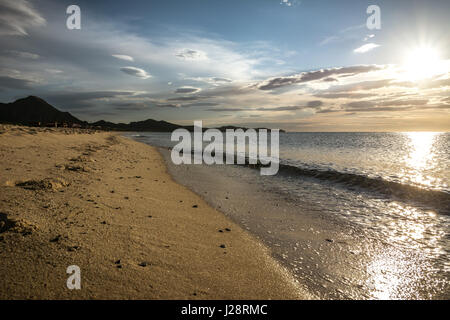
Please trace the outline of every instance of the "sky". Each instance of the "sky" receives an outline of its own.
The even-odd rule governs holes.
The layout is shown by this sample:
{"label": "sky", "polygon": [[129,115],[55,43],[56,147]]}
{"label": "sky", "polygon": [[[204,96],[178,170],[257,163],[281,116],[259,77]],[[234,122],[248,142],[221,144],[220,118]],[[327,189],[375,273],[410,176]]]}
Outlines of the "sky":
{"label": "sky", "polygon": [[[290,131],[450,131],[450,23],[448,17],[450,1],[417,1],[233,0],[97,1],[0,0],[0,102],[10,102],[29,95],[39,96],[61,110],[70,112],[82,120],[124,122],[154,119],[189,125],[195,120],[203,120],[204,126],[236,125],[242,126],[278,128]],[[65,10],[75,3],[80,9],[80,29],[69,29],[66,22],[70,15]],[[369,28],[367,21],[375,13],[366,11],[371,4],[379,7],[379,28]]]}

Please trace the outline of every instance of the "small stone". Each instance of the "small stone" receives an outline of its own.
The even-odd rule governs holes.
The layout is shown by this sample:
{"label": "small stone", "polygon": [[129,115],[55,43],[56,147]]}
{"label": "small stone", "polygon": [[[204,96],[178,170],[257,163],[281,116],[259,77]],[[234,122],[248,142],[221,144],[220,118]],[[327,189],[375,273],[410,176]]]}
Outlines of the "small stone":
{"label": "small stone", "polygon": [[107,224],[106,221],[102,221],[101,224],[105,224],[103,225]]}
{"label": "small stone", "polygon": [[195,208],[198,208],[198,205],[194,205],[191,207]]}
{"label": "small stone", "polygon": [[225,229],[227,232],[231,232],[231,229],[229,228],[225,228]]}
{"label": "small stone", "polygon": [[149,264],[148,263],[144,261],[144,262],[139,263],[139,266],[144,267],[145,267]]}
{"label": "small stone", "polygon": [[326,239],[324,240],[331,243],[335,241],[332,239]]}
{"label": "small stone", "polygon": [[50,238],[50,242],[58,242],[60,240],[61,236],[62,235],[59,235],[55,237],[51,239]]}
{"label": "small stone", "polygon": [[117,265],[117,268],[120,269],[122,268],[122,265]]}
{"label": "small stone", "polygon": [[219,229],[218,232],[223,233],[223,230]]}
{"label": "small stone", "polygon": [[81,248],[78,246],[71,246],[73,247],[68,247],[68,251],[71,252],[75,251]]}
{"label": "small stone", "polygon": [[121,261],[120,259],[114,262],[114,263],[118,265],[122,262]]}
{"label": "small stone", "polygon": [[226,248],[226,245],[222,244],[218,247],[222,248]]}

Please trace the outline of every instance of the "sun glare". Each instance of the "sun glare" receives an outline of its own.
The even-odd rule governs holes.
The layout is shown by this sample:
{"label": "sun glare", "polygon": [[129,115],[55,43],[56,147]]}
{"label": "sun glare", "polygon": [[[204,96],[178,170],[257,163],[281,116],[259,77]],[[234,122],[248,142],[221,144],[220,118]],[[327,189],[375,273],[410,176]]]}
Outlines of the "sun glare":
{"label": "sun glare", "polygon": [[410,81],[414,81],[423,80],[434,76],[442,72],[443,61],[440,58],[439,53],[436,49],[429,47],[420,47],[414,49],[407,54],[404,61],[404,65],[406,76]]}

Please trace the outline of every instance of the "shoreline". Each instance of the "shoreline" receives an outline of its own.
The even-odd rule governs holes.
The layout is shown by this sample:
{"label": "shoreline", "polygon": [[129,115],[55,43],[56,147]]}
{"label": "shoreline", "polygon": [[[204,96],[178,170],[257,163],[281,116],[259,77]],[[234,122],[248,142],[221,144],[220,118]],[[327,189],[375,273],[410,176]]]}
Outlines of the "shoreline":
{"label": "shoreline", "polygon": [[[247,167],[222,165],[212,166],[172,165],[169,150],[160,148],[170,172],[177,182],[184,185],[204,199],[211,206],[216,208],[255,237],[270,249],[272,256],[287,269],[311,294],[320,299],[446,299],[448,295],[448,285],[445,275],[438,273],[427,274],[429,263],[435,263],[439,267],[440,260],[429,260],[419,251],[398,245],[392,238],[382,236],[375,230],[365,227],[354,220],[334,214],[324,209],[315,199],[323,199],[323,205],[338,205],[339,189],[308,178],[289,186],[284,176],[266,177],[260,176],[257,171]],[[328,198],[307,196],[312,192],[329,196]],[[396,279],[396,283],[392,285],[386,273]],[[297,188],[296,193],[289,192],[292,187]],[[423,281],[424,276],[429,280]]]}
{"label": "shoreline", "polygon": [[[4,279],[0,282],[0,299],[303,299],[312,298],[270,254],[269,249],[220,212],[212,208],[199,196],[173,180],[156,148],[110,132],[86,132],[70,129],[39,129],[4,125],[0,138],[1,158],[0,167],[0,210],[3,223],[0,235],[0,270]],[[77,264],[81,270],[81,290],[68,290],[66,267]]]}

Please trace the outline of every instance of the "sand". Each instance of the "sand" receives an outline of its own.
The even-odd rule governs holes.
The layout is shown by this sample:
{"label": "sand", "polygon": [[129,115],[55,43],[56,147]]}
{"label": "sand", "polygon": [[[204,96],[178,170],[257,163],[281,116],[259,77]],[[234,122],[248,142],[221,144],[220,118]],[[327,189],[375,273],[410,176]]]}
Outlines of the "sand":
{"label": "sand", "polygon": [[[272,258],[268,249],[246,232],[185,187],[175,183],[167,172],[162,157],[155,148],[125,138],[116,133],[61,129],[42,129],[0,125],[0,299],[305,299],[311,297],[278,262]],[[66,285],[68,275],[65,270],[71,265],[78,265],[81,271],[81,290],[69,290]]]}

